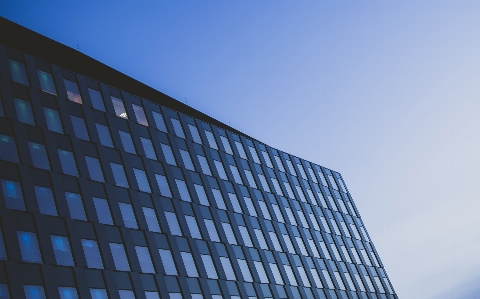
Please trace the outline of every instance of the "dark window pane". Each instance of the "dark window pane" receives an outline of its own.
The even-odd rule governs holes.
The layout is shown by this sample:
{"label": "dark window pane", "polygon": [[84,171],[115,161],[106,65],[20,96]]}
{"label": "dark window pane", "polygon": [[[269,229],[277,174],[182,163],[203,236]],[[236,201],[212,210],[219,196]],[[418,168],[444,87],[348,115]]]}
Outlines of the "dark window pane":
{"label": "dark window pane", "polygon": [[[0,229],[0,260],[6,260],[7,258],[5,249],[4,245],[4,241],[2,232]],[[2,299],[2,291],[0,288],[0,299]]]}
{"label": "dark window pane", "polygon": [[62,150],[58,150],[60,160],[62,167],[63,172],[68,175],[77,176],[78,176],[78,174],[76,164],[74,158],[73,153],[68,151]]}
{"label": "dark window pane", "polygon": [[111,162],[110,164],[114,176],[115,184],[118,186],[128,188],[129,186],[124,170],[122,165],[114,163]]}
{"label": "dark window pane", "polygon": [[70,214],[71,218],[73,219],[87,221],[86,217],[83,204],[82,199],[80,195],[75,193],[65,192],[66,199]]}
{"label": "dark window pane", "polygon": [[134,294],[133,291],[129,290],[120,290],[117,292],[119,292],[119,296],[120,298],[118,299],[136,299]]}
{"label": "dark window pane", "polygon": [[39,207],[40,213],[53,216],[57,216],[57,212],[54,198],[51,189],[43,187],[37,186],[34,187],[35,190],[37,201]]}
{"label": "dark window pane", "polygon": [[67,237],[61,236],[57,236],[51,235],[51,240],[56,260],[57,265],[68,266],[74,266],[74,264],[70,248],[69,242]]}
{"label": "dark window pane", "polygon": [[78,299],[78,296],[77,291],[75,288],[71,287],[60,287],[59,286],[58,291],[59,289],[60,299]]}
{"label": "dark window pane", "polygon": [[59,133],[63,134],[63,130],[58,111],[45,107],[44,108],[44,112],[47,123],[47,126],[49,130]]}
{"label": "dark window pane", "polygon": [[103,99],[100,92],[94,89],[88,88],[89,93],[93,108],[105,112],[105,108],[104,106]]}
{"label": "dark window pane", "polygon": [[118,130],[121,139],[124,150],[129,153],[136,154],[136,150],[131,136],[129,133],[122,131]]}
{"label": "dark window pane", "polygon": [[4,116],[4,112],[1,98],[0,96],[0,116],[4,117],[2,116]]}
{"label": "dark window pane", "polygon": [[64,82],[67,93],[68,99],[71,101],[81,104],[83,103],[80,94],[77,84],[77,83],[71,81],[66,79],[64,79]]}
{"label": "dark window pane", "polygon": [[16,61],[14,60],[9,60],[10,69],[12,76],[13,81],[14,81],[21,84],[28,85],[29,85],[29,83],[27,75],[24,64]]}
{"label": "dark window pane", "polygon": [[148,126],[148,122],[145,115],[143,108],[140,106],[133,104],[133,109],[138,123],[145,126]]}
{"label": "dark window pane", "polygon": [[75,116],[71,116],[71,121],[73,126],[74,132],[76,137],[83,140],[90,141],[89,136],[84,119]]}
{"label": "dark window pane", "polygon": [[17,182],[10,181],[6,180],[0,180],[2,186],[6,207],[10,209],[21,210],[25,210],[25,207],[21,188],[19,183]]}
{"label": "dark window pane", "polygon": [[50,73],[39,70],[37,70],[38,75],[40,82],[41,87],[43,91],[56,95],[56,91],[52,76]]}
{"label": "dark window pane", "polygon": [[0,135],[0,159],[12,162],[18,162],[18,158],[17,153],[15,142],[13,137],[5,135]]}
{"label": "dark window pane", "polygon": [[100,142],[103,146],[109,147],[112,148],[114,147],[109,130],[107,126],[96,123],[96,128],[99,136]]}
{"label": "dark window pane", "polygon": [[16,98],[14,98],[14,102],[18,120],[23,123],[31,125],[35,125],[35,122],[31,108],[30,102]]}
{"label": "dark window pane", "polygon": [[22,260],[26,262],[42,263],[42,260],[37,240],[35,233],[29,232],[19,231],[17,232],[22,258]]}
{"label": "dark window pane", "polygon": [[108,296],[105,289],[90,289],[90,292],[92,299],[108,299]]}
{"label": "dark window pane", "polygon": [[146,157],[153,160],[157,160],[156,154],[152,144],[151,140],[146,138],[140,137],[141,142],[145,153]]}
{"label": "dark window pane", "polygon": [[46,151],[44,145],[32,142],[28,142],[33,165],[35,167],[47,170],[50,170],[49,162]]}
{"label": "dark window pane", "polygon": [[27,299],[46,299],[43,286],[29,285],[24,285],[24,289],[25,297]]}
{"label": "dark window pane", "polygon": [[[0,284],[0,299],[10,299],[8,288],[6,284]],[[148,297],[147,295],[147,299],[149,299]]]}
{"label": "dark window pane", "polygon": [[121,271],[130,271],[130,267],[129,264],[124,248],[123,244],[113,243],[109,243],[109,244],[113,258],[116,270]]}
{"label": "dark window pane", "polygon": [[93,201],[95,206],[96,211],[99,222],[105,224],[113,225],[113,222],[110,209],[107,200],[93,197]]}
{"label": "dark window pane", "polygon": [[103,264],[102,259],[100,255],[99,249],[96,241],[92,240],[90,240],[82,239],[81,241],[87,263],[87,268],[103,269]]}
{"label": "dark window pane", "polygon": [[112,99],[112,103],[114,107],[114,109],[116,116],[126,119],[128,119],[128,117],[122,100],[118,98],[112,96],[111,99]]}
{"label": "dark window pane", "polygon": [[161,114],[154,111],[153,110],[153,115],[157,129],[164,132],[168,132],[162,115]]}
{"label": "dark window pane", "polygon": [[85,158],[86,160],[87,167],[89,171],[90,179],[96,181],[100,182],[104,182],[104,178],[102,170],[100,163],[98,159],[86,156]]}
{"label": "dark window pane", "polygon": [[119,206],[125,226],[131,228],[137,229],[138,227],[136,218],[131,205],[129,204],[123,203],[119,203]]}

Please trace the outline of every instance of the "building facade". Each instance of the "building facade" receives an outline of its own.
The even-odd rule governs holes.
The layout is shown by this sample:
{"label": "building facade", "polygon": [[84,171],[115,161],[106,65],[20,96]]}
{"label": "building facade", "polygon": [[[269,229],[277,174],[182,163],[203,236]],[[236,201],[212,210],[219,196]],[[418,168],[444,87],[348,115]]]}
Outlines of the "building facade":
{"label": "building facade", "polygon": [[340,173],[275,149],[217,121],[76,51],[6,20],[2,18],[0,28],[0,299],[68,299],[249,298],[352,298],[397,298]]}

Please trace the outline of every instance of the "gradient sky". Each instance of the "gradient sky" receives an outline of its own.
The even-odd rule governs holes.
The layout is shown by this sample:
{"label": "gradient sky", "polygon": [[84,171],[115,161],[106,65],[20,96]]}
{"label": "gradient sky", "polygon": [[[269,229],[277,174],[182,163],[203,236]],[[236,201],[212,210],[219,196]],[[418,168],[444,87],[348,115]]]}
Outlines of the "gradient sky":
{"label": "gradient sky", "polygon": [[0,15],[76,49],[98,60],[276,148],[338,171],[343,175],[396,291],[401,299],[457,299],[480,298],[480,1],[474,1],[122,1],[20,1],[0,0]]}

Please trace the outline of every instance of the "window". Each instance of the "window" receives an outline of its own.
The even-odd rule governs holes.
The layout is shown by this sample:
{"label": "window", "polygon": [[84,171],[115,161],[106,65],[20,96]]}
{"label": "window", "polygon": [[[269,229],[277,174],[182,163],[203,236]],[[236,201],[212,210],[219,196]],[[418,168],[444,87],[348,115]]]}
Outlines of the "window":
{"label": "window", "polygon": [[125,226],[129,228],[137,229],[138,227],[136,218],[131,204],[123,203],[119,202],[119,206]]}
{"label": "window", "polygon": [[92,240],[90,240],[82,239],[81,241],[84,252],[87,265],[88,268],[103,269],[103,263],[102,259],[100,255],[99,249],[96,241]]}
{"label": "window", "polygon": [[238,213],[243,213],[243,212],[237,198],[236,194],[232,193],[228,193],[228,196],[232,205],[234,211]]}
{"label": "window", "polygon": [[105,108],[102,97],[100,92],[94,89],[88,88],[88,90],[92,104],[93,108],[97,110],[99,110],[105,112]]}
{"label": "window", "polygon": [[186,183],[182,180],[175,179],[176,184],[180,195],[180,199],[186,201],[191,202],[191,198],[187,188]]}
{"label": "window", "polygon": [[0,299],[8,299],[10,298],[7,285],[5,284],[0,284]]}
{"label": "window", "polygon": [[58,151],[61,164],[64,174],[75,176],[79,176],[78,175],[76,164],[74,158],[73,153],[69,151],[59,149]]}
{"label": "window", "polygon": [[145,292],[146,299],[160,299],[158,292],[146,291]]}
{"label": "window", "polygon": [[67,192],[65,192],[66,199],[70,214],[70,217],[73,219],[86,221],[87,219],[85,213],[83,204],[82,199],[79,194]]}
{"label": "window", "polygon": [[173,259],[171,252],[169,250],[159,249],[159,253],[164,267],[165,273],[167,275],[178,275],[177,272],[174,260]]}
{"label": "window", "polygon": [[279,268],[278,268],[277,264],[273,263],[269,263],[270,269],[271,269],[271,273],[273,274],[275,281],[276,284],[283,285],[284,283],[282,278],[280,274]]}
{"label": "window", "polygon": [[69,80],[65,79],[64,78],[65,89],[66,87],[67,95],[69,100],[75,102],[79,104],[83,104],[82,99],[76,82],[73,82]]}
{"label": "window", "polygon": [[129,186],[124,170],[122,165],[111,162],[110,163],[110,164],[116,185],[122,187],[129,188]]}
{"label": "window", "polygon": [[191,159],[190,155],[187,151],[180,149],[180,154],[182,158],[185,168],[190,170],[195,171],[195,169]]}
{"label": "window", "polygon": [[185,138],[185,137],[180,121],[174,118],[171,118],[171,120],[174,130],[176,136],[181,138]]}
{"label": "window", "polygon": [[86,156],[85,158],[90,177],[91,180],[100,182],[104,182],[103,172],[102,171],[99,160],[95,158]]}
{"label": "window", "polygon": [[20,62],[13,60],[9,60],[10,71],[11,71],[13,81],[25,85],[29,86],[29,83],[27,75],[24,64]]}
{"label": "window", "polygon": [[238,141],[236,141],[234,142],[241,158],[246,159],[247,159],[247,157],[244,150],[243,145]]}
{"label": "window", "polygon": [[14,138],[10,136],[0,134],[0,159],[12,162],[18,162],[18,157]]}
{"label": "window", "polygon": [[27,299],[46,299],[43,286],[31,285],[24,285],[24,289],[25,297]]}
{"label": "window", "polygon": [[47,155],[46,150],[44,145],[32,142],[28,142],[33,165],[35,167],[47,170],[50,170],[49,161]]}
{"label": "window", "polygon": [[128,119],[128,117],[125,109],[124,104],[122,100],[113,96],[111,96],[111,98],[114,109],[116,116],[126,119]]}
{"label": "window", "polygon": [[51,235],[51,240],[57,265],[66,266],[74,266],[74,262],[72,256],[69,243],[68,238],[63,236],[59,236]]}
{"label": "window", "polygon": [[118,290],[120,299],[136,299],[134,294],[133,291],[129,290]]}
{"label": "window", "polygon": [[157,184],[160,190],[160,194],[163,196],[168,197],[172,197],[169,185],[165,176],[159,174],[155,174],[155,179],[156,177]]}
{"label": "window", "polygon": [[162,115],[161,114],[154,111],[152,111],[153,117],[155,121],[156,126],[159,131],[168,132]]}
{"label": "window", "polygon": [[233,231],[230,224],[222,222],[222,226],[226,236],[227,240],[228,243],[233,245],[237,245],[237,241],[236,239]]}
{"label": "window", "polygon": [[257,261],[254,261],[254,264],[260,279],[260,282],[263,283],[269,283],[269,281],[264,268],[261,262]]}
{"label": "window", "polygon": [[214,149],[218,149],[218,147],[213,134],[211,131],[206,130],[203,132],[205,132],[207,139],[208,142],[210,147]]}
{"label": "window", "polygon": [[220,136],[220,139],[222,143],[226,153],[233,155],[233,151],[232,150],[229,142],[227,138],[223,136]]}
{"label": "window", "polygon": [[108,296],[105,289],[94,289],[92,288],[91,287],[90,292],[92,299],[108,299]]}
{"label": "window", "polygon": [[205,270],[207,273],[207,277],[213,279],[218,279],[218,276],[212,259],[210,255],[206,255],[202,254],[201,257]]}
{"label": "window", "polygon": [[254,178],[251,171],[246,169],[245,170],[245,174],[247,178],[250,188],[251,187],[256,189],[257,187],[256,183],[255,182]]}
{"label": "window", "polygon": [[163,212],[165,213],[165,217],[167,221],[170,231],[172,235],[182,236],[182,233],[176,216],[175,213],[171,212]]}
{"label": "window", "polygon": [[48,129],[54,132],[58,133],[63,134],[63,130],[58,111],[45,107],[44,108],[44,113],[46,120]]}
{"label": "window", "polygon": [[1,97],[0,98],[0,115],[1,117],[5,116],[4,113],[2,102]]}
{"label": "window", "polygon": [[218,208],[221,209],[226,210],[225,201],[224,203],[223,196],[221,194],[220,190],[212,188],[212,192],[216,203]]}
{"label": "window", "polygon": [[223,180],[228,180],[227,176],[224,169],[223,165],[220,161],[214,160],[214,164],[216,168],[220,178],[225,179]]}
{"label": "window", "polygon": [[137,122],[142,125],[147,126],[149,125],[147,120],[146,116],[142,107],[134,104],[132,104],[133,108],[136,118]]}
{"label": "window", "polygon": [[243,182],[238,171],[237,167],[232,165],[229,165],[231,171],[233,175],[234,179],[237,184],[242,184],[243,186]]}
{"label": "window", "polygon": [[194,142],[200,144],[202,144],[202,142],[198,131],[196,127],[196,126],[189,124],[188,126]]}
{"label": "window", "polygon": [[21,188],[19,183],[17,182],[6,180],[0,180],[6,205],[7,208],[17,210],[25,210],[25,207],[22,193]]}
{"label": "window", "polygon": [[267,152],[263,151],[261,151],[263,157],[266,162],[267,166],[267,167],[272,168],[273,168],[273,165]]}
{"label": "window", "polygon": [[190,233],[192,238],[201,239],[202,239],[202,237],[197,224],[195,217],[189,216],[185,216],[186,221],[189,228]]}
{"label": "window", "polygon": [[147,223],[148,229],[149,231],[156,232],[161,232],[156,213],[154,209],[146,207],[142,207],[143,212]]}
{"label": "window", "polygon": [[254,162],[255,163],[260,164],[260,161],[256,151],[254,147],[248,146],[250,152],[253,158]]}
{"label": "window", "polygon": [[18,231],[17,234],[19,242],[23,262],[42,263],[42,259],[39,248],[36,235],[35,233],[22,231]]}
{"label": "window", "polygon": [[[5,249],[4,245],[4,241],[2,232],[0,229],[0,260],[6,260],[7,258]],[[0,283],[0,299],[4,299],[1,296],[2,294],[1,285]]]}
{"label": "window", "polygon": [[112,219],[111,212],[108,204],[108,200],[104,199],[93,197],[93,200],[97,215],[99,222],[103,224],[113,225],[114,224]]}
{"label": "window", "polygon": [[151,191],[148,179],[146,174],[145,171],[139,169],[135,169],[134,167],[133,171],[136,178],[137,183],[140,191],[151,193]]}
{"label": "window", "polygon": [[210,240],[217,242],[221,241],[220,240],[214,223],[213,220],[208,219],[204,219],[204,222],[207,229],[208,235],[209,233]]}
{"label": "window", "polygon": [[176,162],[172,151],[170,146],[162,143],[160,144],[165,158],[166,163],[176,166]]}
{"label": "window", "polygon": [[146,138],[140,137],[141,142],[145,153],[146,157],[153,160],[157,160],[157,157],[154,149],[151,140]]}
{"label": "window", "polygon": [[128,261],[123,244],[115,243],[109,243],[109,245],[113,258],[116,270],[121,271],[130,271],[129,261]]}
{"label": "window", "polygon": [[222,267],[225,273],[227,281],[228,280],[236,280],[236,277],[234,272],[230,261],[229,258],[225,257],[220,257],[220,262],[221,260]]}
{"label": "window", "polygon": [[56,90],[52,76],[50,73],[41,70],[37,70],[37,72],[42,90],[48,93],[50,93],[56,95]]}
{"label": "window", "polygon": [[155,273],[155,271],[152,263],[151,258],[149,251],[147,247],[137,246],[135,246],[135,248],[142,272],[145,273]]}
{"label": "window", "polygon": [[194,187],[198,198],[201,205],[209,206],[210,205],[204,189],[202,185],[194,184]]}
{"label": "window", "polygon": [[71,287],[60,287],[59,286],[58,291],[59,289],[60,299],[78,299],[78,296],[77,291],[75,288]]}
{"label": "window", "polygon": [[243,241],[245,246],[249,247],[253,247],[253,245],[247,228],[243,226],[239,226],[238,228],[242,237]]}
{"label": "window", "polygon": [[198,274],[192,254],[187,252],[181,252],[181,256],[184,263],[184,264],[187,274],[188,277],[198,277]]}
{"label": "window", "polygon": [[125,151],[132,154],[136,154],[136,150],[131,136],[129,133],[119,130],[119,133],[122,144]]}
{"label": "window", "polygon": [[35,120],[32,111],[30,102],[16,98],[14,98],[14,103],[17,115],[18,120],[23,123],[31,125],[35,125]]}
{"label": "window", "polygon": [[57,216],[57,211],[56,209],[55,202],[51,189],[43,187],[38,186],[34,186],[35,191],[38,205],[40,213],[53,216]]}
{"label": "window", "polygon": [[107,126],[101,124],[95,123],[95,124],[100,141],[100,144],[107,147],[114,148],[114,147],[109,130]]}
{"label": "window", "polygon": [[90,140],[89,136],[85,123],[84,119],[74,116],[70,116],[74,131],[76,137],[80,139],[88,141]]}
{"label": "window", "polygon": [[211,171],[206,158],[204,156],[198,155],[197,156],[198,160],[201,167],[202,172],[207,175],[210,175],[211,177]]}

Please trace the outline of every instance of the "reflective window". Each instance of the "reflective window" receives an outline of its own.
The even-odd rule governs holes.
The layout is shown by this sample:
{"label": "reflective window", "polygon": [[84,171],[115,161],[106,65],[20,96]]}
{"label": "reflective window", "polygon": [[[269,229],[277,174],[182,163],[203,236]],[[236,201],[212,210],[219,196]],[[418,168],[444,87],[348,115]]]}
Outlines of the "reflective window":
{"label": "reflective window", "polygon": [[126,119],[128,119],[128,117],[125,109],[124,104],[122,100],[113,96],[111,96],[111,98],[114,109],[116,116]]}
{"label": "reflective window", "polygon": [[197,157],[203,173],[207,175],[211,175],[210,167],[209,166],[207,160],[204,156],[198,155],[197,156]]}
{"label": "reflective window", "polygon": [[85,158],[90,177],[90,179],[96,181],[100,182],[104,182],[103,172],[102,171],[99,160],[95,158],[86,156]]}
{"label": "reflective window", "polygon": [[264,236],[261,230],[259,229],[254,229],[254,232],[261,247],[259,248],[268,250],[269,249],[264,237]]}
{"label": "reflective window", "polygon": [[76,82],[73,82],[69,80],[65,79],[64,78],[64,82],[67,93],[68,99],[71,101],[81,104],[83,103],[82,100],[78,87]]}
{"label": "reflective window", "polygon": [[124,203],[118,202],[119,206],[122,216],[125,226],[129,228],[137,229],[138,227],[134,212],[132,207],[131,204]]}
{"label": "reflective window", "polygon": [[54,251],[56,262],[58,265],[67,266],[74,266],[74,262],[72,256],[69,243],[68,238],[63,236],[57,236],[51,235],[51,239],[52,245]]}
{"label": "reflective window", "polygon": [[66,199],[70,214],[71,218],[73,219],[86,221],[87,219],[85,213],[82,199],[80,195],[75,193],[65,192]]}
{"label": "reflective window", "polygon": [[96,241],[92,240],[90,240],[82,239],[81,241],[84,252],[87,265],[88,268],[103,269],[103,263],[102,259],[100,255],[99,249]]}
{"label": "reflective window", "polygon": [[243,226],[240,226],[238,227],[243,240],[245,246],[249,247],[253,247],[253,245],[247,228]]}
{"label": "reflective window", "polygon": [[76,165],[74,157],[72,152],[64,150],[59,149],[58,152],[63,172],[68,175],[77,176],[78,176],[77,168]]}
{"label": "reflective window", "polygon": [[146,291],[145,292],[146,299],[160,299],[158,292]]}
{"label": "reflective window", "polygon": [[175,135],[181,138],[185,138],[185,137],[180,121],[174,118],[171,118],[172,124],[174,129]]}
{"label": "reflective window", "polygon": [[0,299],[10,299],[8,288],[6,284],[0,284]]}
{"label": "reflective window", "polygon": [[162,149],[163,155],[164,153],[165,160],[168,164],[176,166],[176,162],[172,151],[170,146],[162,143],[160,144]]}
{"label": "reflective window", "polygon": [[232,205],[234,211],[238,213],[243,213],[243,212],[238,201],[236,194],[232,193],[228,193],[228,196]]}
{"label": "reflective window", "polygon": [[89,136],[85,123],[84,119],[74,116],[70,116],[74,131],[76,137],[83,140],[90,141]]}
{"label": "reflective window", "polygon": [[204,131],[207,138],[208,143],[210,147],[214,149],[218,149],[218,147],[213,134],[211,131],[206,130]]}
{"label": "reflective window", "polygon": [[13,60],[9,60],[10,71],[11,71],[13,81],[25,85],[29,86],[29,83],[25,67],[23,63]]}
{"label": "reflective window", "polygon": [[204,222],[208,232],[210,240],[215,242],[219,242],[220,240],[217,232],[216,227],[213,221],[213,220],[208,219],[204,219]]}
{"label": "reflective window", "polygon": [[49,73],[41,70],[37,70],[37,72],[42,90],[49,93],[56,95],[56,90],[53,79],[52,75]]}
{"label": "reflective window", "polygon": [[155,273],[151,258],[149,251],[147,247],[137,246],[135,246],[136,253],[140,264],[141,270],[144,273]]}
{"label": "reflective window", "polygon": [[0,98],[0,115],[1,117],[5,116],[4,113],[2,102],[1,97]]}
{"label": "reflective window", "polygon": [[37,238],[35,233],[22,231],[18,231],[17,234],[19,242],[23,262],[42,263],[42,259],[39,248]]}
{"label": "reflective window", "polygon": [[168,132],[162,115],[161,114],[154,111],[152,111],[153,117],[155,121],[156,126],[159,131]]}
{"label": "reflective window", "polygon": [[216,168],[220,178],[225,179],[223,180],[228,180],[227,176],[224,169],[223,165],[220,161],[214,160],[214,164]]}
{"label": "reflective window", "polygon": [[145,153],[146,157],[153,160],[157,160],[157,157],[152,143],[151,140],[146,138],[140,137],[141,142]]}
{"label": "reflective window", "polygon": [[247,157],[242,144],[240,142],[236,141],[234,142],[237,149],[241,158],[246,159],[247,159]]}
{"label": "reflective window", "polygon": [[[49,161],[47,155],[46,150],[44,145],[32,142],[28,142],[33,165],[35,167],[47,170],[50,170]],[[1,135],[0,134],[0,139],[2,139]]]}
{"label": "reflective window", "polygon": [[180,195],[180,199],[181,199],[185,201],[191,202],[191,198],[187,188],[186,183],[182,180],[175,179],[176,184]]}
{"label": "reflective window", "polygon": [[212,192],[218,208],[221,209],[226,210],[225,201],[224,203],[223,196],[221,194],[220,190],[216,189],[212,189]]}
{"label": "reflective window", "polygon": [[291,285],[297,286],[298,284],[294,274],[291,267],[288,265],[284,265],[284,268]]}
{"label": "reflective window", "polygon": [[200,144],[202,144],[202,142],[198,131],[195,125],[188,124],[189,129],[192,136],[194,142]]}
{"label": "reflective window", "polygon": [[133,171],[136,178],[137,183],[140,191],[151,193],[151,191],[149,183],[145,171],[139,169],[135,169],[134,167]]}
{"label": "reflective window", "polygon": [[32,111],[30,102],[16,98],[14,98],[14,102],[18,120],[23,123],[31,125],[35,125],[35,120]]}
{"label": "reflective window", "polygon": [[46,120],[48,129],[54,132],[58,133],[63,134],[63,130],[58,111],[45,107],[44,108],[44,113]]}
{"label": "reflective window", "polygon": [[108,203],[108,201],[104,199],[93,197],[93,200],[97,215],[99,222],[103,224],[113,225],[114,224],[112,218],[110,209]]}
{"label": "reflective window", "polygon": [[116,185],[122,187],[129,188],[129,186],[124,170],[122,165],[111,162],[110,163],[110,164]]}
{"label": "reflective window", "polygon": [[192,254],[187,252],[181,252],[181,256],[187,273],[188,278],[189,277],[198,277],[198,274]]}
{"label": "reflective window", "polygon": [[266,162],[267,166],[268,167],[273,168],[273,165],[267,152],[263,151],[261,151],[263,157]]}
{"label": "reflective window", "polygon": [[203,186],[196,184],[194,184],[194,187],[198,198],[201,205],[209,206],[210,205],[204,189]]}
{"label": "reflective window", "polygon": [[92,298],[93,299],[108,299],[108,296],[105,289],[92,289],[91,287],[90,292],[90,294]]}
{"label": "reflective window", "polygon": [[116,270],[121,271],[130,271],[129,261],[128,261],[126,253],[123,244],[115,243],[109,243],[109,245],[113,258]]}
{"label": "reflective window", "polygon": [[133,108],[136,118],[137,122],[142,125],[147,126],[149,125],[147,120],[146,116],[142,107],[134,104],[132,104]]}
{"label": "reflective window", "polygon": [[328,271],[324,269],[323,268],[322,273],[324,277],[327,282],[328,288],[330,289],[334,289],[334,286]]}
{"label": "reflective window", "polygon": [[88,88],[88,90],[92,104],[93,108],[97,110],[99,110],[105,112],[105,108],[104,104],[103,99],[100,92],[94,89]]}
{"label": "reflective window", "polygon": [[132,154],[136,154],[136,150],[131,136],[130,133],[129,133],[119,130],[119,133],[122,144],[125,151]]}
{"label": "reflective window", "polygon": [[248,146],[250,152],[253,158],[254,163],[260,164],[260,161],[256,151],[254,147]]}
{"label": "reflective window", "polygon": [[274,158],[278,168],[280,171],[285,172],[285,170],[282,163],[280,158],[279,157],[275,155]]}
{"label": "reflective window", "polygon": [[260,282],[263,283],[269,283],[269,281],[262,263],[258,261],[254,261],[254,264],[260,279]]}
{"label": "reflective window", "polygon": [[250,282],[254,282],[253,281],[248,265],[246,261],[241,259],[237,259],[237,261],[239,265],[242,275],[244,279],[244,281]]}
{"label": "reflective window", "polygon": [[177,218],[175,214],[176,213],[168,212],[163,212],[165,213],[165,217],[167,221],[171,234],[174,235],[181,236],[182,234]]}
{"label": "reflective window", "polygon": [[195,169],[191,159],[190,154],[186,151],[181,149],[179,150],[184,164],[185,168],[190,170],[195,171]]}
{"label": "reflective window", "polygon": [[51,189],[43,187],[38,186],[34,186],[35,191],[38,205],[40,213],[53,216],[57,216],[57,211],[54,198]]}
{"label": "reflective window", "polygon": [[[0,260],[6,260],[7,258],[4,243],[3,235],[1,229],[0,232]],[[4,299],[1,297],[2,295],[1,285],[0,283],[0,299]]]}
{"label": "reflective window", "polygon": [[278,268],[277,264],[273,263],[269,263],[270,268],[275,280],[275,283],[278,284],[283,285],[284,283],[282,278],[280,274],[279,268]]}
{"label": "reflective window", "polygon": [[235,181],[235,183],[240,184],[242,184],[243,186],[243,182],[238,171],[237,167],[232,165],[229,165],[231,171]]}
{"label": "reflective window", "polygon": [[220,257],[220,262],[221,260],[222,267],[225,273],[227,281],[228,280],[236,280],[236,277],[230,261],[229,258],[225,257]]}
{"label": "reflective window", "polygon": [[33,285],[25,285],[23,286],[25,295],[25,299],[46,299],[44,290],[43,286]]}
{"label": "reflective window", "polygon": [[222,226],[224,230],[227,240],[228,243],[233,245],[237,245],[237,241],[236,239],[233,231],[230,224],[222,222]]}
{"label": "reflective window", "polygon": [[14,138],[10,136],[0,134],[0,159],[12,162],[18,162],[18,157]]}
{"label": "reflective window", "polygon": [[201,255],[202,263],[203,261],[204,268],[207,274],[207,277],[213,279],[218,279],[218,276],[212,259],[210,255]]}
{"label": "reflective window", "polygon": [[174,260],[173,259],[171,252],[169,250],[159,249],[159,253],[164,267],[165,273],[167,275],[178,275],[177,272]]}
{"label": "reflective window", "polygon": [[6,206],[7,208],[17,210],[25,210],[25,207],[21,188],[19,183],[17,182],[6,180],[0,180],[2,188]]}
{"label": "reflective window", "polygon": [[58,291],[59,289],[60,299],[78,299],[78,296],[77,291],[75,288],[71,287],[60,287],[59,286]]}
{"label": "reflective window", "polygon": [[255,182],[254,178],[250,170],[245,169],[245,174],[246,176],[250,187],[255,188],[257,188],[257,186]]}
{"label": "reflective window", "polygon": [[362,292],[366,292],[365,286],[364,285],[361,279],[359,274],[357,273],[355,274],[354,275],[354,276],[358,285],[359,285],[360,289]]}
{"label": "reflective window", "polygon": [[195,217],[189,216],[185,216],[186,221],[189,228],[190,233],[192,238],[201,239],[202,239],[202,237],[197,224]]}
{"label": "reflective window", "polygon": [[136,299],[134,295],[133,291],[129,290],[118,290],[120,299]]}
{"label": "reflective window", "polygon": [[233,152],[229,142],[227,138],[223,136],[220,136],[220,139],[224,148],[226,153],[233,155]]}
{"label": "reflective window", "polygon": [[165,176],[159,174],[155,174],[155,179],[156,177],[157,184],[160,190],[160,194],[163,196],[168,197],[172,197],[169,185]]}
{"label": "reflective window", "polygon": [[100,140],[100,144],[107,147],[114,148],[114,147],[109,130],[107,126],[101,124],[95,123],[98,135]]}
{"label": "reflective window", "polygon": [[142,207],[143,212],[147,223],[148,229],[149,231],[156,232],[161,232],[161,231],[156,213],[154,209],[146,207]]}

